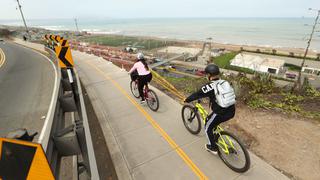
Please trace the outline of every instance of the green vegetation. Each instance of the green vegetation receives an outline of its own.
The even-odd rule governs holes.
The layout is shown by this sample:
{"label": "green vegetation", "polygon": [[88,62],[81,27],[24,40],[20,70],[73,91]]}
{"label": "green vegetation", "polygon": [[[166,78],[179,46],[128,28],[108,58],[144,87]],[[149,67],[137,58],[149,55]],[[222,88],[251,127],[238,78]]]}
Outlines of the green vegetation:
{"label": "green vegetation", "polygon": [[[175,86],[178,90],[188,94],[191,93],[196,92],[201,86],[207,82],[205,78],[201,78],[183,77],[168,77],[164,76],[166,80]],[[187,84],[189,85],[186,85]]]}
{"label": "green vegetation", "polygon": [[[235,75],[231,76],[221,77],[224,79],[228,80],[233,86],[235,90],[237,98],[237,103],[243,103],[254,109],[260,109],[275,110],[279,112],[294,113],[300,114],[301,116],[320,120],[320,113],[318,109],[320,105],[320,92],[314,88],[310,86],[309,82],[306,80],[303,86],[303,94],[295,94],[289,91],[290,90],[286,91],[282,88],[276,87],[271,75],[267,74],[255,73],[253,77],[249,78],[242,74]],[[168,81],[180,91],[185,94],[189,94],[195,92],[204,84],[208,81],[204,78],[200,78],[184,77],[180,78],[172,77],[164,77]]]}
{"label": "green vegetation", "polygon": [[230,61],[238,54],[235,52],[229,52],[231,53],[227,53],[217,57],[213,58],[213,62],[221,68],[227,69],[230,65],[231,62]]}
{"label": "green vegetation", "polygon": [[254,71],[250,69],[246,68],[238,67],[230,65],[231,62],[230,61],[238,54],[235,52],[231,52],[222,55],[218,57],[216,57],[212,59],[214,63],[220,67],[220,68],[232,70],[242,72],[249,74],[254,74]]}
{"label": "green vegetation", "polygon": [[310,117],[320,119],[320,112],[318,111],[318,107],[320,104],[320,92],[311,86],[306,79],[303,86],[303,94],[295,94],[291,92],[287,92],[282,89],[275,87],[274,82],[270,75],[266,74],[256,74],[252,79],[242,76],[230,77],[228,80],[232,82],[236,91],[238,99],[246,104],[250,107],[255,109],[260,108],[267,109],[280,110],[286,112],[294,112],[306,117]]}
{"label": "green vegetation", "polygon": [[288,67],[288,70],[300,72],[298,71],[301,71],[301,67],[293,64],[286,63],[285,62],[284,67]]}
{"label": "green vegetation", "polygon": [[305,77],[303,83],[302,87],[302,91],[305,92],[305,95],[310,97],[312,98],[316,98],[320,97],[320,91],[317,90],[313,87],[311,85],[307,77]]}
{"label": "green vegetation", "polygon": [[149,50],[166,46],[167,45],[173,45],[176,43],[172,41],[165,41],[150,39],[137,37],[119,36],[104,35],[98,36],[88,36],[80,38],[79,40],[90,43],[117,47],[130,45],[139,49]]}

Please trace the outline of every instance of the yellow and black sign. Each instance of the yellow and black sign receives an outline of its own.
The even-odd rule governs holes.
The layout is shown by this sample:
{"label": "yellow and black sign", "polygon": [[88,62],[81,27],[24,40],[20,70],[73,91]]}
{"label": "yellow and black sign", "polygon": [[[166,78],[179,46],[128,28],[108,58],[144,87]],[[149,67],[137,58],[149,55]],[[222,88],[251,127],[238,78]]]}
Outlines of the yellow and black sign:
{"label": "yellow and black sign", "polygon": [[12,139],[0,138],[0,179],[7,180],[15,179],[38,180],[40,179],[53,180],[55,179],[52,173],[51,169],[47,160],[44,152],[40,144],[17,140]]}
{"label": "yellow and black sign", "polygon": [[59,64],[61,68],[72,68],[74,65],[73,59],[71,54],[71,50],[69,46],[57,46],[56,48],[55,46],[56,55],[59,60]]}
{"label": "yellow and black sign", "polygon": [[63,37],[61,37],[58,35],[56,36],[54,37],[56,38],[54,38],[56,42],[57,43],[58,43],[63,40]]}
{"label": "yellow and black sign", "polygon": [[63,39],[61,40],[60,41],[60,45],[63,46],[69,46],[69,44],[68,40],[64,39],[66,40]]}
{"label": "yellow and black sign", "polygon": [[49,37],[53,42],[55,37],[54,35],[50,35]]}

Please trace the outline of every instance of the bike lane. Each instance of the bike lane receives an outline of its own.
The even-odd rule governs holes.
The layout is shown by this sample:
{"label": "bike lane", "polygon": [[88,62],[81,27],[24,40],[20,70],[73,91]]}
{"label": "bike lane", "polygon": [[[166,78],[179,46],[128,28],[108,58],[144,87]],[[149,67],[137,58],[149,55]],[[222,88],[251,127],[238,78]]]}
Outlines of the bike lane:
{"label": "bike lane", "polygon": [[[108,124],[111,131],[108,135],[113,137],[116,144],[112,147],[108,144],[109,148],[114,148],[119,150],[117,151],[109,150],[116,153],[113,159],[117,161],[122,158],[124,164],[117,171],[118,176],[124,172],[133,179],[242,179],[288,179],[284,175],[251,153],[251,168],[247,173],[241,174],[236,173],[231,170],[222,162],[220,158],[209,153],[204,149],[204,145],[207,141],[202,130],[200,134],[196,136],[189,133],[183,125],[181,118],[181,110],[182,106],[174,100],[156,89],[151,87],[159,95],[160,107],[157,112],[153,112],[145,105],[139,105],[139,100],[134,98],[130,91],[129,83],[130,78],[126,71],[121,69],[109,62],[98,57],[78,52],[73,52],[74,57],[80,77],[86,89],[91,100],[97,102],[100,106],[98,111],[102,111],[104,118],[100,119],[101,125]],[[116,167],[118,162],[114,162]],[[107,141],[110,137],[106,137]]]}

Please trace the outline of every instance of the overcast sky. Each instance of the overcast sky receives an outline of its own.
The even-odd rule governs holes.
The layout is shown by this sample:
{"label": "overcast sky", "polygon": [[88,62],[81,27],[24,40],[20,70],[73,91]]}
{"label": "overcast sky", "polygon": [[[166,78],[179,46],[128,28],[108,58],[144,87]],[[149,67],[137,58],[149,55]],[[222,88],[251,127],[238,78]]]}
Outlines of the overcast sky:
{"label": "overcast sky", "polygon": [[[20,0],[26,19],[67,19],[76,17],[80,18],[141,18],[168,17],[300,17],[304,16],[306,17],[315,16],[315,12],[308,11],[309,7],[320,9],[320,0],[89,0]],[[0,0],[0,19],[20,19],[21,17],[17,9],[17,4],[16,0]]]}

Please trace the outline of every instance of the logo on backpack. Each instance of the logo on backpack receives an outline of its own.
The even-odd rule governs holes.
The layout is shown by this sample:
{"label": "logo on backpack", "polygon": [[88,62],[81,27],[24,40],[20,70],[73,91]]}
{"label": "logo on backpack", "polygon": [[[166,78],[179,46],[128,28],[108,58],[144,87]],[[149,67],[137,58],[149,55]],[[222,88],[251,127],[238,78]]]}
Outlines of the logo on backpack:
{"label": "logo on backpack", "polygon": [[211,84],[214,89],[216,98],[216,103],[220,106],[224,108],[226,108],[230,106],[235,104],[236,100],[235,98],[236,98],[234,90],[228,81],[224,80],[215,80],[217,81],[212,81],[212,83]]}

